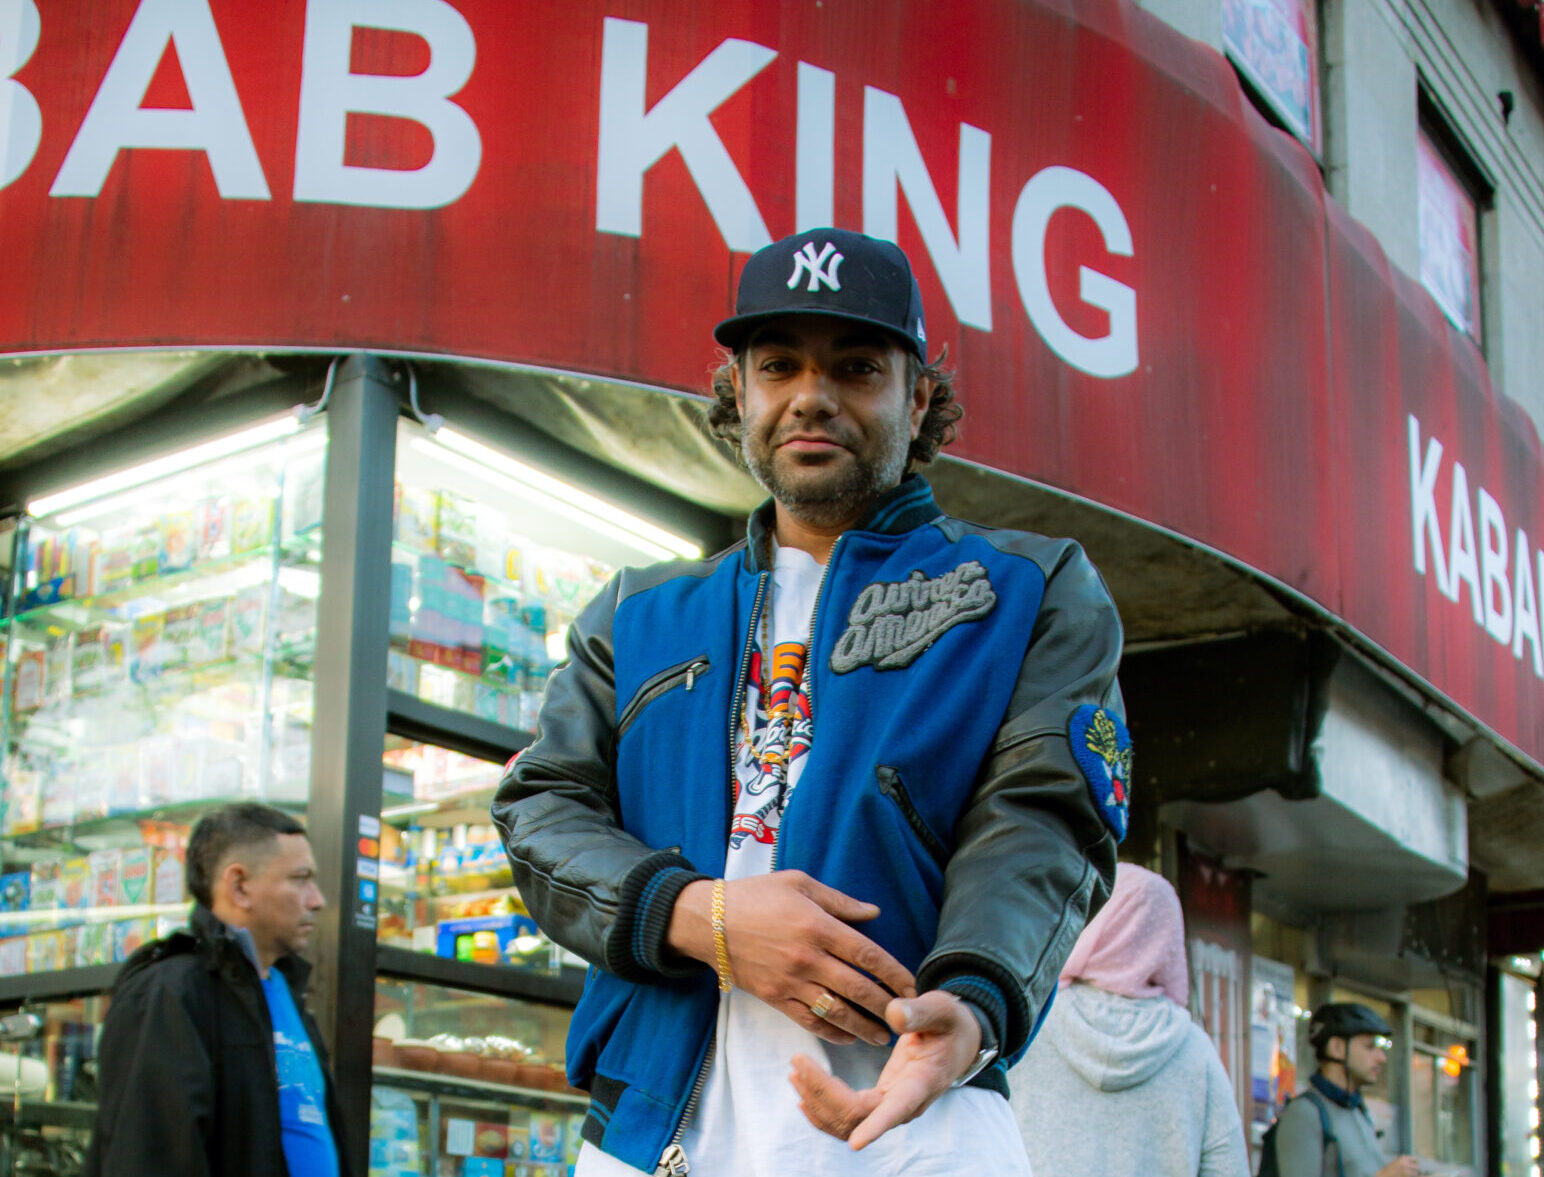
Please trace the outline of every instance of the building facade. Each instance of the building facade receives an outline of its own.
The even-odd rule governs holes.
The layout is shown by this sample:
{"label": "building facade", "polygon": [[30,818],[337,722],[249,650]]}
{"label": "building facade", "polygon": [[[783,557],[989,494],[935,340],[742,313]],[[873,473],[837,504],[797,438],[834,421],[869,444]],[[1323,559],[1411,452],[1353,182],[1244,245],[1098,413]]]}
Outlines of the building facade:
{"label": "building facade", "polygon": [[1333,996],[1376,1004],[1399,1029],[1399,1049],[1374,1102],[1389,1152],[1416,1151],[1441,1172],[1538,1172],[1537,1000],[1544,935],[1544,385],[1544,50],[1536,5],[1375,0],[1032,0],[768,5],[317,0],[283,7],[227,0],[0,0],[0,396],[0,548],[9,558],[0,739],[0,1001],[40,1009],[42,1033],[16,1045],[18,1114],[4,1145],[65,1172],[90,1112],[94,1029],[121,956],[185,912],[178,857],[189,826],[210,803],[249,795],[306,812],[328,897],[313,998],[333,1047],[354,1145],[376,1173],[563,1173],[585,1097],[561,1077],[564,1023],[582,974],[525,916],[486,816],[501,763],[524,745],[568,621],[614,568],[727,544],[760,492],[700,425],[716,323],[749,251],[796,229],[835,223],[898,240],[916,262],[935,348],[947,344],[968,412],[958,442],[929,474],[948,509],[984,522],[1077,536],[1105,574],[1127,627],[1124,685],[1138,753],[1126,856],[1164,870],[1186,902],[1195,998],[1255,1135],[1310,1072],[1301,1012]]}

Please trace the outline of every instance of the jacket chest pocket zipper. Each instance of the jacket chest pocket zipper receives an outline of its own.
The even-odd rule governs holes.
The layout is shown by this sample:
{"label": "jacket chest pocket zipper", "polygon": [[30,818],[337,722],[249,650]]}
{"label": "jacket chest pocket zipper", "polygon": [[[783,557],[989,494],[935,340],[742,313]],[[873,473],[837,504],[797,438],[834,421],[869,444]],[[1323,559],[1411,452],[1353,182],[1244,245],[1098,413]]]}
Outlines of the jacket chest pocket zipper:
{"label": "jacket chest pocket zipper", "polygon": [[707,656],[700,656],[665,669],[652,676],[641,685],[622,712],[617,724],[616,738],[619,742],[638,715],[647,705],[682,684],[688,692],[694,689],[697,681],[711,670],[711,664]]}
{"label": "jacket chest pocket zipper", "polygon": [[881,765],[876,767],[876,776],[880,792],[896,805],[908,825],[941,868],[947,863],[949,856],[948,851],[917,809],[898,770],[889,766]]}

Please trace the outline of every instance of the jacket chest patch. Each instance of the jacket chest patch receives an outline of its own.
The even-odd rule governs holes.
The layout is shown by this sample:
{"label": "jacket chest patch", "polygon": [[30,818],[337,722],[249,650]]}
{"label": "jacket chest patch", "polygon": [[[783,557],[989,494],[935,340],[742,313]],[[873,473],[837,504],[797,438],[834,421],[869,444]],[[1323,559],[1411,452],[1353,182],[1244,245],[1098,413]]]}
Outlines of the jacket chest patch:
{"label": "jacket chest patch", "polygon": [[998,599],[984,566],[977,561],[969,561],[936,578],[928,578],[920,571],[913,571],[905,582],[872,582],[863,589],[849,612],[847,626],[836,642],[829,662],[833,672],[841,675],[866,665],[882,671],[907,667],[946,632],[957,625],[982,618],[992,611]]}

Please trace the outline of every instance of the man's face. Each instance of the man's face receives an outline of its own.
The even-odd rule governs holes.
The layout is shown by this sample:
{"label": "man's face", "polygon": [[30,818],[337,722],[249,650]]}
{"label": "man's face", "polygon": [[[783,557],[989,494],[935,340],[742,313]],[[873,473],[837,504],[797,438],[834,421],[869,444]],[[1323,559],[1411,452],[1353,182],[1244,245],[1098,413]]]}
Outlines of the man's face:
{"label": "man's face", "polygon": [[740,364],[731,369],[742,421],[742,451],[751,473],[785,509],[799,518],[818,525],[837,525],[858,518],[875,498],[899,483],[906,469],[907,453],[927,410],[932,385],[925,379],[908,386],[906,353],[884,332],[838,319],[812,316],[788,316],[774,320],[753,335]]}
{"label": "man's face", "polygon": [[273,852],[262,856],[252,856],[242,887],[249,929],[260,952],[270,952],[275,957],[302,951],[307,945],[314,926],[316,913],[326,905],[316,879],[315,864],[307,838],[302,834],[280,834],[275,836]]}
{"label": "man's face", "polygon": [[1372,1034],[1359,1034],[1346,1041],[1345,1067],[1355,1089],[1376,1084],[1387,1061],[1387,1040]]}

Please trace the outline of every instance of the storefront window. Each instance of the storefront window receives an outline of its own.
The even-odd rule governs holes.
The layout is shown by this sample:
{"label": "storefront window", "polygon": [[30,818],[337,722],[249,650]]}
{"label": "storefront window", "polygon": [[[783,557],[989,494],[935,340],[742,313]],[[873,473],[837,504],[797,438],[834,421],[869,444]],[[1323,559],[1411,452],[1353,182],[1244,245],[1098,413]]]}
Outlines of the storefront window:
{"label": "storefront window", "polygon": [[422,1174],[456,1174],[460,1177],[564,1177],[576,1159],[587,1096],[568,1087],[563,1074],[563,1047],[571,1011],[554,1006],[464,992],[418,983],[383,979],[377,982],[369,1172],[374,1177],[418,1177]]}
{"label": "storefront window", "polygon": [[390,686],[423,700],[525,731],[532,730],[547,675],[563,657],[567,626],[620,566],[702,554],[698,546],[575,486],[444,426],[433,432],[406,420],[399,426],[391,595]]}
{"label": "storefront window", "polygon": [[1413,1032],[1410,1097],[1413,1153],[1424,1159],[1446,1165],[1471,1166],[1475,1159],[1475,1089],[1477,1084],[1475,1042],[1416,1021]]}
{"label": "storefront window", "polygon": [[1516,971],[1499,971],[1499,1089],[1491,1095],[1499,1101],[1498,1117],[1502,1173],[1524,1177],[1539,1177],[1540,1127],[1538,1093],[1537,991],[1538,957],[1511,958]]}
{"label": "storefront window", "polygon": [[1248,84],[1255,97],[1285,128],[1317,154],[1322,150],[1318,86],[1319,36],[1316,0],[1221,0],[1224,50]]}
{"label": "storefront window", "polygon": [[0,752],[4,797],[0,837],[0,976],[113,963],[186,918],[183,854],[190,827],[202,812],[217,803],[248,798],[301,811],[309,794],[312,666],[319,592],[325,429],[288,417],[32,501],[16,532],[11,597],[1,631],[4,675]]}
{"label": "storefront window", "polygon": [[1455,327],[1481,341],[1479,215],[1476,196],[1464,182],[1459,171],[1450,164],[1437,140],[1423,126],[1417,138],[1420,280]]}
{"label": "storefront window", "polygon": [[381,943],[468,962],[506,966],[529,972],[556,974],[564,963],[583,965],[540,933],[513,886],[510,866],[488,810],[503,769],[501,765],[390,735],[384,752],[381,857],[381,911],[377,936]]}

